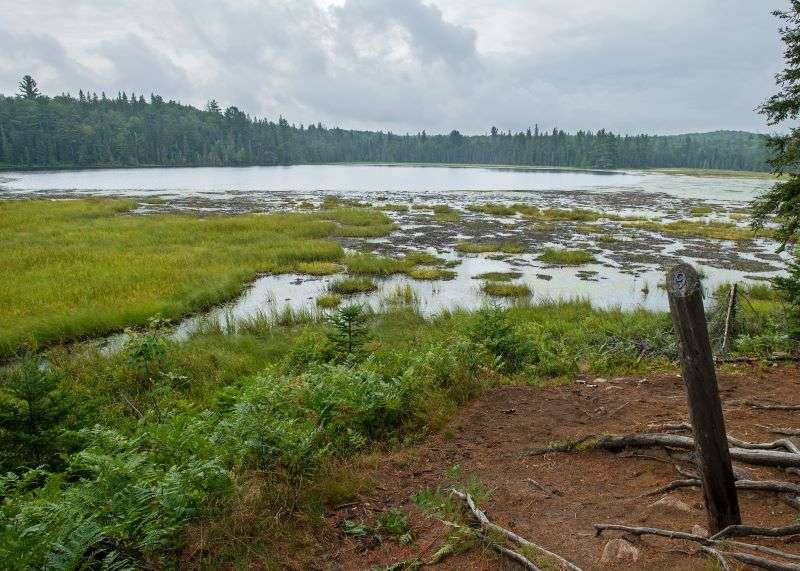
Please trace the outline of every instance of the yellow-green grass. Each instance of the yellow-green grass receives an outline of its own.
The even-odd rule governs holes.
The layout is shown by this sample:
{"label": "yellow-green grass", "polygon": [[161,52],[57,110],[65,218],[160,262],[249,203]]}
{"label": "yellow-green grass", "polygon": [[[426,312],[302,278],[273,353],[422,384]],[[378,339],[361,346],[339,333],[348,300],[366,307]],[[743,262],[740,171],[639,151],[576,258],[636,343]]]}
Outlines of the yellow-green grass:
{"label": "yellow-green grass", "polygon": [[453,279],[457,272],[436,267],[427,267],[417,267],[408,272],[408,274],[411,278],[419,280],[446,280]]}
{"label": "yellow-green grass", "polygon": [[619,241],[617,237],[611,234],[604,233],[600,233],[595,235],[595,240],[599,243],[607,243],[605,244],[615,243]]}
{"label": "yellow-green grass", "polygon": [[348,255],[342,260],[349,273],[357,275],[386,276],[397,274],[407,274],[420,265],[442,265],[444,261],[430,253],[422,251],[417,251],[398,258],[367,253],[359,253]]}
{"label": "yellow-green grass", "polygon": [[737,241],[750,240],[756,237],[771,237],[772,233],[769,229],[756,232],[749,228],[738,226],[732,222],[679,220],[679,221],[665,223],[656,221],[640,221],[626,223],[637,228],[682,237],[703,237],[716,239]]}
{"label": "yellow-green grass", "polygon": [[579,249],[545,248],[538,257],[539,260],[548,263],[562,265],[579,265],[596,262],[595,258],[589,251]]}
{"label": "yellow-green grass", "polygon": [[90,199],[65,201],[35,200],[0,201],[0,300],[0,356],[18,351],[22,345],[37,346],[87,336],[94,336],[145,323],[155,313],[173,319],[235,297],[259,272],[290,272],[300,263],[337,261],[344,256],[341,246],[329,238],[337,235],[342,222],[365,228],[384,227],[389,219],[377,210],[336,209],[324,212],[202,217],[172,214],[137,216],[124,214],[136,204],[125,200]]}
{"label": "yellow-green grass", "polygon": [[707,205],[700,205],[691,208],[689,213],[693,216],[704,216],[712,213],[713,209]]}
{"label": "yellow-green grass", "polygon": [[316,305],[321,308],[325,309],[336,308],[341,304],[342,300],[341,296],[337,294],[333,293],[320,295],[316,300]]}
{"label": "yellow-green grass", "polygon": [[482,253],[499,252],[511,254],[517,254],[525,251],[524,246],[517,242],[503,241],[505,242],[469,242],[461,241],[454,246],[456,250],[463,253]]}
{"label": "yellow-green grass", "polygon": [[601,213],[585,209],[577,208],[569,209],[551,208],[540,211],[538,214],[528,214],[529,217],[547,220],[580,221],[595,221],[605,217]]}
{"label": "yellow-green grass", "polygon": [[402,204],[388,203],[390,204],[385,204],[378,207],[380,210],[394,212],[399,212],[403,213],[409,211],[409,206],[406,204]]}
{"label": "yellow-green grass", "polygon": [[475,279],[481,279],[491,281],[505,282],[509,282],[517,279],[523,275],[519,272],[486,272],[475,276]]}
{"label": "yellow-green grass", "polygon": [[377,290],[377,286],[372,279],[363,277],[346,277],[332,282],[329,286],[329,291],[336,294],[345,295],[350,295],[358,293],[367,293]]}
{"label": "yellow-green grass", "polygon": [[517,298],[530,296],[531,290],[527,284],[518,284],[493,281],[486,281],[482,287],[482,291],[488,295],[498,297],[510,297]]}
{"label": "yellow-green grass", "polygon": [[448,205],[441,204],[437,205],[433,205],[432,208],[434,214],[433,218],[440,222],[458,222],[461,217],[460,212]]}
{"label": "yellow-green grass", "polygon": [[330,275],[342,272],[343,267],[340,264],[332,262],[320,261],[316,261],[312,262],[301,262],[295,265],[295,272],[316,276]]}
{"label": "yellow-green grass", "polygon": [[501,216],[510,216],[516,214],[517,210],[513,206],[491,203],[484,204],[478,204],[466,206],[468,211]]}

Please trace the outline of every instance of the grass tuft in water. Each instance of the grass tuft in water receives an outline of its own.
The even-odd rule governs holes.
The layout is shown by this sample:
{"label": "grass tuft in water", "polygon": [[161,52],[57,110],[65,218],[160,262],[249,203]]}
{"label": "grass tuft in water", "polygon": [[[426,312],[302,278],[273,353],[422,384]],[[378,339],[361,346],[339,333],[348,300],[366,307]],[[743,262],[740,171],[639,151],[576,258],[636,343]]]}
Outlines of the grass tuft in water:
{"label": "grass tuft in water", "polygon": [[333,293],[320,295],[316,300],[316,306],[325,309],[329,309],[338,307],[342,302],[342,298],[340,295]]}
{"label": "grass tuft in water", "polygon": [[585,250],[577,249],[545,248],[538,257],[539,260],[548,263],[562,265],[579,265],[596,262],[596,258],[589,252]]}
{"label": "grass tuft in water", "polygon": [[452,279],[456,276],[456,272],[435,267],[417,267],[408,272],[408,274],[411,278],[419,280],[448,280]]}
{"label": "grass tuft in water", "polygon": [[507,297],[516,298],[527,297],[531,295],[531,290],[527,284],[518,284],[493,281],[488,281],[483,284],[482,289],[483,292],[488,295],[498,297]]}
{"label": "grass tuft in water", "polygon": [[372,279],[361,277],[347,277],[332,282],[329,286],[329,291],[336,294],[345,295],[350,295],[358,293],[367,293],[377,290],[377,286]]}
{"label": "grass tuft in water", "polygon": [[343,269],[341,265],[333,262],[300,262],[295,266],[296,272],[316,276],[330,275],[340,273]]}
{"label": "grass tuft in water", "polygon": [[481,279],[490,281],[509,282],[519,278],[523,275],[519,272],[486,272],[474,276],[474,279]]}

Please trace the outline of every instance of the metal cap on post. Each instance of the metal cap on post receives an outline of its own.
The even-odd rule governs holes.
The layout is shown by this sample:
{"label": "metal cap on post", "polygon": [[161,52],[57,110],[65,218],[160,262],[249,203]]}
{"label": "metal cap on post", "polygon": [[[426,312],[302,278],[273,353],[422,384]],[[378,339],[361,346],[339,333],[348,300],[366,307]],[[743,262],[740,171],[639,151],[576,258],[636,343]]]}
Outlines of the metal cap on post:
{"label": "metal cap on post", "polygon": [[698,470],[701,476],[710,532],[715,533],[730,525],[741,524],[741,519],[728,445],[724,420],[703,304],[702,284],[697,273],[691,265],[681,263],[667,272],[666,285],[671,315],[678,343],[678,349],[689,408],[689,415],[693,430]]}

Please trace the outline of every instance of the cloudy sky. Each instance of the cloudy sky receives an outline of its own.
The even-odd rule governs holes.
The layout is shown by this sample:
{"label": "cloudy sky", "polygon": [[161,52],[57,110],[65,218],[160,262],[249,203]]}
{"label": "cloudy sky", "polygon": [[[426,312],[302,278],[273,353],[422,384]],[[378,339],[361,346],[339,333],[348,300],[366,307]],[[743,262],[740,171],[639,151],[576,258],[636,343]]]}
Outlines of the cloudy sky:
{"label": "cloudy sky", "polygon": [[567,130],[608,128],[617,132],[679,133],[720,129],[768,130],[754,108],[774,91],[774,74],[781,68],[781,48],[772,9],[786,7],[785,0],[121,0],[0,0],[0,93],[14,93],[20,75],[32,73],[45,93],[90,91],[154,93],[201,106],[210,98],[271,119],[281,114],[294,123],[322,122],[328,125],[410,132],[441,132],[456,128],[469,133],[485,132],[493,124],[504,130],[557,126]]}

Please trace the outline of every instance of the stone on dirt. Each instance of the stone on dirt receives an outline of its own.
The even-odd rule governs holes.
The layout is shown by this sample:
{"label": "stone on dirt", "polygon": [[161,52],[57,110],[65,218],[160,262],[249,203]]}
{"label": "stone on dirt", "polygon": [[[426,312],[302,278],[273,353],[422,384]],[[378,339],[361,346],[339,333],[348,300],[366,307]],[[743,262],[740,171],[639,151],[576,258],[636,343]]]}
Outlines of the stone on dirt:
{"label": "stone on dirt", "polygon": [[671,514],[678,513],[689,513],[693,511],[691,507],[681,500],[673,496],[668,495],[663,497],[649,506],[650,509],[653,510]]}
{"label": "stone on dirt", "polygon": [[601,558],[601,563],[605,565],[609,565],[617,563],[632,563],[638,561],[640,553],[639,549],[623,538],[616,538],[608,541],[604,547]]}

